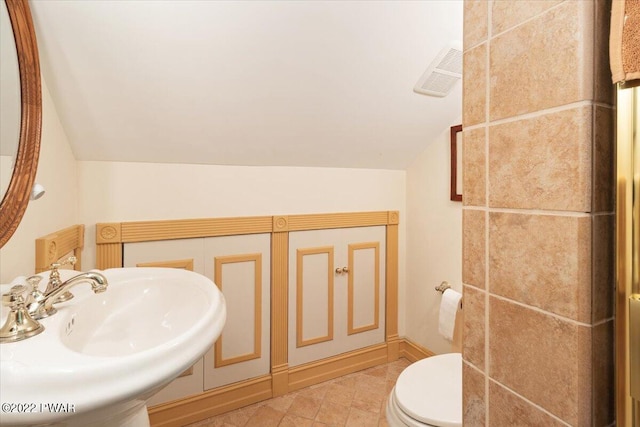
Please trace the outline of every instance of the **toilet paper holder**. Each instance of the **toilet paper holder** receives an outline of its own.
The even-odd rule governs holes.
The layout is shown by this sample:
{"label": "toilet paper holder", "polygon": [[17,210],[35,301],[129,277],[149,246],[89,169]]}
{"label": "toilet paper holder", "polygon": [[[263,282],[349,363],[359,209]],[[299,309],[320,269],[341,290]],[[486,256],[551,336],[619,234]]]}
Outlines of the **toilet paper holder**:
{"label": "toilet paper holder", "polygon": [[[451,288],[451,286],[447,281],[443,281],[441,284],[435,287],[435,290],[443,294],[446,290]],[[462,300],[460,302],[459,308],[462,309],[463,305]]]}
{"label": "toilet paper holder", "polygon": [[443,281],[441,284],[435,287],[435,290],[441,293],[444,293],[444,291],[451,288],[450,284],[446,281]]}

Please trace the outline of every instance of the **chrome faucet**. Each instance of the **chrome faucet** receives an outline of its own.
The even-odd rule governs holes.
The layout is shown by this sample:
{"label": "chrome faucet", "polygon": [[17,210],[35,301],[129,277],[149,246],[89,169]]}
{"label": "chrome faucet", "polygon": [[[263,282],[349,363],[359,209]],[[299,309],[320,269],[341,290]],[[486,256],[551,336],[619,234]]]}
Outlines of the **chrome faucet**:
{"label": "chrome faucet", "polygon": [[32,290],[31,282],[23,285],[16,285],[12,287],[8,293],[2,295],[2,305],[9,307],[10,311],[4,324],[0,329],[0,343],[9,343],[19,341],[36,335],[42,332],[45,328],[41,324],[30,315],[26,304],[25,295],[28,295]]}
{"label": "chrome faucet", "polygon": [[[46,288],[45,293],[49,293],[60,287],[62,283],[58,269],[66,265],[74,266],[78,259],[74,256],[71,256],[66,259],[62,261],[57,262],[50,265],[50,271],[49,280]],[[71,299],[74,295],[69,292],[65,292],[58,297],[58,302],[63,302]]]}
{"label": "chrome faucet", "polygon": [[42,276],[35,275],[27,278],[25,284],[13,286],[8,293],[2,295],[2,304],[9,307],[10,311],[4,324],[0,329],[0,343],[7,343],[19,341],[36,335],[43,331],[45,327],[37,320],[53,315],[57,311],[53,304],[60,302],[60,296],[68,293],[69,289],[81,283],[90,283],[94,293],[100,293],[106,291],[108,284],[106,277],[98,271],[81,273],[42,292],[38,288]]}
{"label": "chrome faucet", "polygon": [[32,297],[30,303],[28,304],[29,312],[33,318],[37,320],[53,315],[57,311],[53,304],[60,302],[60,296],[68,292],[69,289],[81,283],[90,283],[94,293],[100,293],[106,291],[108,284],[106,277],[102,274],[96,271],[87,272],[79,274],[61,283],[56,287],[43,293],[35,298],[36,291],[32,292]]}

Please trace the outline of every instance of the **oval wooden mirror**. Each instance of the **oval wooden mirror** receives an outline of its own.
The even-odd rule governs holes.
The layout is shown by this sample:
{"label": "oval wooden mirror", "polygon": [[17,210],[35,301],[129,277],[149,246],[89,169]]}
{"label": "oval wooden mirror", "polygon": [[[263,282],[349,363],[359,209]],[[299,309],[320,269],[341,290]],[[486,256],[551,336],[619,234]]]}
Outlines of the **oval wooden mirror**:
{"label": "oval wooden mirror", "polygon": [[35,33],[30,10],[27,0],[4,0],[7,8],[13,31],[18,61],[20,81],[21,107],[19,141],[12,175],[6,192],[0,204],[0,248],[4,245],[15,232],[23,216],[28,204],[30,194],[35,178],[40,148],[42,113],[42,102],[39,59]]}

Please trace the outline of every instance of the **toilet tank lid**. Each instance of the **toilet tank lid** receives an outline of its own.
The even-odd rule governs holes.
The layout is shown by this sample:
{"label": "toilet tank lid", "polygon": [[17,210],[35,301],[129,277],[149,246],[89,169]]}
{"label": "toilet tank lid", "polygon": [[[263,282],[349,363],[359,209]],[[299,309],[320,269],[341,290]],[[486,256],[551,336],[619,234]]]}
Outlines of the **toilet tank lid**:
{"label": "toilet tank lid", "polygon": [[398,406],[409,416],[421,422],[440,427],[462,427],[462,360],[460,352],[429,357],[414,363],[405,369],[398,378],[395,388],[395,396]]}

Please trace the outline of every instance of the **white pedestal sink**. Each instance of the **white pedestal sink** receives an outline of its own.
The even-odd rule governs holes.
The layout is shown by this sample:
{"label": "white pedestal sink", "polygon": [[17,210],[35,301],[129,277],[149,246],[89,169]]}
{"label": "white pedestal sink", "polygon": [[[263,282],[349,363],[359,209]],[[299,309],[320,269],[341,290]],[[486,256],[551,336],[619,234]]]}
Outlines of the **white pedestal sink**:
{"label": "white pedestal sink", "polygon": [[[201,275],[185,270],[157,268],[124,268],[103,271],[109,283],[106,293],[94,294],[88,284],[80,284],[71,290],[76,297],[57,306],[59,313],[40,321],[45,327],[45,331],[34,337],[14,343],[0,345],[0,426],[27,426],[51,425],[93,427],[104,426],[149,426],[145,401],[196,362],[208,349],[220,334],[226,317],[224,298],[212,281]],[[63,280],[75,274],[67,271]],[[6,315],[3,311],[2,323]]]}

